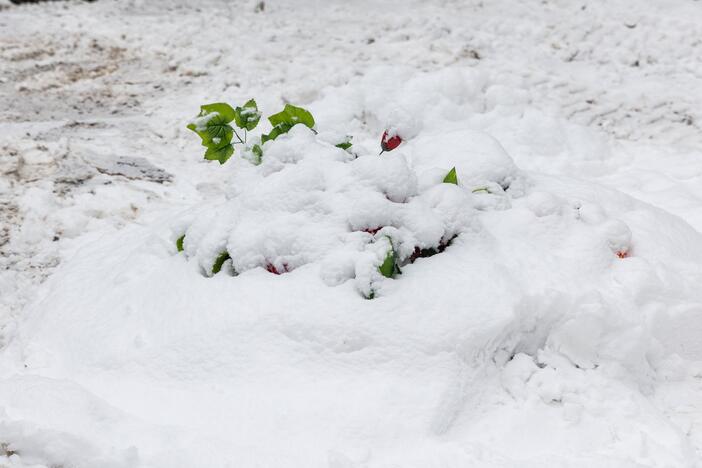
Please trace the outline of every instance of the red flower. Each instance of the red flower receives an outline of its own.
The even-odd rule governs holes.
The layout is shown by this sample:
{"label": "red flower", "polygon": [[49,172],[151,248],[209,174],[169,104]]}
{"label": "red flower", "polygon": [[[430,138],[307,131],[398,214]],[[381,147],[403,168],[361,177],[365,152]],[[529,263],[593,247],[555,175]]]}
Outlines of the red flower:
{"label": "red flower", "polygon": [[390,136],[387,130],[385,130],[382,136],[381,141],[381,146],[382,152],[394,150],[396,148],[403,142],[399,135],[395,134]]}

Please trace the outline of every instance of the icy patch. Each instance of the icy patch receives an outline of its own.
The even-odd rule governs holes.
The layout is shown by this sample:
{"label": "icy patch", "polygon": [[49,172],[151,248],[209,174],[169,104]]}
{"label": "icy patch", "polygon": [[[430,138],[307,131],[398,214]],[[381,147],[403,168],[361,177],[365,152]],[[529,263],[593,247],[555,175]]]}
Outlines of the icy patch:
{"label": "icy patch", "polygon": [[155,166],[144,158],[120,156],[113,156],[106,157],[94,157],[89,160],[101,174],[116,175],[123,176],[129,179],[134,179],[145,180],[158,183],[170,182],[173,176],[164,170]]}

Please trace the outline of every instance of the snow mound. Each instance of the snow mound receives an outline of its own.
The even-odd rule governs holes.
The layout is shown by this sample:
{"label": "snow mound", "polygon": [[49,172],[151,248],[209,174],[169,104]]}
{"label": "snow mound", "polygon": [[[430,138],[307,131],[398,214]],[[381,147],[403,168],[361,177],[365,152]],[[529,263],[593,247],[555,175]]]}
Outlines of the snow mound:
{"label": "snow mound", "polygon": [[[490,120],[494,109],[474,103],[488,100],[487,81],[468,72],[423,74],[398,86],[398,101],[417,121],[396,123],[397,131],[410,135],[399,149],[379,157],[371,147],[371,124],[406,114],[385,106],[388,76],[368,77],[314,104],[336,132],[346,131],[339,121],[356,128],[356,158],[300,126],[266,146],[260,167],[236,158],[226,164],[228,197],[178,213],[165,213],[162,221],[144,226],[134,225],[85,246],[48,281],[1,359],[0,401],[5,408],[3,435],[28,461],[47,465],[161,467],[224,466],[350,467],[543,466],[693,466],[694,449],[684,434],[648,399],[661,379],[684,379],[696,372],[689,361],[702,359],[695,337],[701,326],[702,236],[681,219],[610,189],[569,178],[520,171],[499,142],[477,120]],[[377,269],[391,243],[402,261],[402,274],[392,279],[379,276]],[[211,276],[213,262],[226,249],[232,268]],[[443,175],[455,165],[460,185],[442,183]],[[440,254],[412,259],[416,249],[440,249]],[[177,253],[175,239],[184,233],[184,254]],[[373,301],[362,298],[372,288],[381,292]]]}
{"label": "snow mound", "polygon": [[[421,252],[438,252],[463,233],[476,230],[474,200],[482,196],[471,192],[476,188],[487,191],[489,186],[507,202],[504,189],[519,179],[516,167],[501,147],[489,136],[473,130],[422,138],[408,145],[411,157],[399,150],[379,156],[375,153],[357,156],[320,140],[305,126],[296,126],[288,134],[265,146],[266,154],[260,167],[247,167],[244,161],[232,173],[230,199],[215,207],[201,206],[194,209],[192,214],[175,223],[175,237],[184,236],[183,245],[186,256],[193,259],[206,275],[211,275],[217,258],[228,253],[233,272],[240,274],[258,266],[274,273],[288,272],[321,261],[321,277],[327,284],[336,285],[353,277],[364,296],[374,295],[383,279],[377,268],[383,263],[391,243],[400,264],[413,262]],[[459,168],[459,177],[466,177],[457,185],[442,182],[452,165]],[[431,144],[435,140],[443,141],[438,147]],[[469,142],[465,147],[457,146],[461,141]]]}

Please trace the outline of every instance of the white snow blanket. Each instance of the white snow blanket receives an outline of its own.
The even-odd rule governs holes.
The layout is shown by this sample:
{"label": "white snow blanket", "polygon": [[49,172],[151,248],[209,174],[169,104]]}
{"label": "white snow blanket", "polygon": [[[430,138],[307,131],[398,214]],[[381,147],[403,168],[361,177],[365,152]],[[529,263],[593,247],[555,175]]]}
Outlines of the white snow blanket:
{"label": "white snow blanket", "polygon": [[[9,22],[31,18],[60,36],[55,16],[79,33],[102,19],[101,44],[75,43],[84,56],[113,57],[100,65],[51,66],[51,54],[23,58],[17,45],[2,50],[17,83],[0,85],[2,99],[36,107],[39,118],[16,115],[14,103],[3,113],[0,192],[6,229],[2,231],[0,390],[0,466],[85,468],[298,467],[360,468],[413,467],[696,467],[702,453],[702,226],[702,137],[679,115],[634,126],[620,104],[607,114],[598,100],[620,100],[586,74],[598,71],[628,76],[616,58],[602,66],[597,50],[585,48],[600,23],[638,36],[665,25],[657,74],[679,42],[677,24],[700,40],[700,27],[688,5],[678,1],[668,12],[654,2],[623,26],[598,9],[585,18],[573,16],[580,6],[483,7],[446,2],[412,3],[424,21],[405,15],[381,17],[389,6],[297,3],[231,5],[211,0],[200,13],[184,3],[134,2],[3,7]],[[262,164],[255,166],[237,153],[224,165],[202,161],[196,137],[183,128],[201,102],[225,100],[240,104],[253,96],[267,116],[288,100],[311,109],[319,134],[300,125],[265,146]],[[235,6],[263,46],[249,50],[233,44],[243,64],[241,83],[235,84],[239,62],[211,46],[216,31],[203,31],[202,19],[233,12]],[[517,77],[524,45],[543,65],[551,59],[534,27],[547,19],[567,40],[573,29],[587,32],[577,55],[564,54],[552,78],[534,70]],[[320,10],[332,18],[368,21],[370,25],[339,26],[356,33],[348,47],[308,37],[301,23],[320,35],[326,28],[312,20]],[[288,73],[272,70],[261,86],[259,71],[285,62],[285,55],[262,62],[257,54],[282,47],[298,61]],[[374,51],[359,71],[329,71],[362,45]],[[71,115],[71,99],[85,110],[87,97],[113,103],[113,112]],[[567,96],[598,90],[583,112],[604,112],[582,122]],[[461,19],[473,26],[476,51],[443,51],[466,31]],[[391,244],[403,272],[387,279],[377,271]],[[390,127],[404,138],[398,149],[378,155],[380,134]],[[421,45],[429,62],[404,64],[407,41]],[[39,26],[23,22],[2,30],[27,35]],[[43,71],[31,76],[17,64],[33,59]],[[212,263],[225,250],[232,258],[214,275]],[[345,134],[354,136],[349,152],[333,146]],[[689,55],[688,72],[700,76],[700,57]],[[130,104],[129,82],[139,82],[139,103]],[[698,95],[675,101],[692,113]],[[146,95],[146,87],[164,86],[170,93]],[[170,25],[147,29],[154,18],[172,20]],[[455,166],[459,184],[442,183]],[[623,54],[635,45],[623,40],[615,50]],[[280,21],[282,33],[262,28],[271,22]],[[34,103],[41,96],[59,116]],[[611,130],[598,119],[615,114]],[[184,234],[184,252],[177,252],[176,239]],[[266,95],[278,76],[284,84]],[[365,61],[361,52],[347,66]]]}

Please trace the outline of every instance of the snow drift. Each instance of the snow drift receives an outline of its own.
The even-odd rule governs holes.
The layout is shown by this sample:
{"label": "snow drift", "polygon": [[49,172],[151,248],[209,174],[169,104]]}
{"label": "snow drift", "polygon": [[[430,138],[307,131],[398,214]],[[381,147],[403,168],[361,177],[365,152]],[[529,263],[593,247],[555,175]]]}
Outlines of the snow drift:
{"label": "snow drift", "polygon": [[[160,222],[127,228],[86,245],[47,282],[2,358],[0,437],[26,462],[46,465],[135,467],[252,466],[320,467],[609,466],[693,466],[694,448],[649,397],[661,380],[689,377],[702,354],[696,338],[702,325],[702,236],[679,218],[616,191],[579,180],[519,169],[515,163],[539,151],[538,144],[519,154],[536,114],[504,111],[488,77],[464,70],[422,74],[384,69],[328,93],[311,106],[321,128],[319,137],[300,126],[268,145],[260,167],[235,158],[219,169],[229,171],[228,197],[164,214]],[[401,275],[388,280],[375,272],[380,255],[372,247],[387,235],[405,260],[415,250],[453,239],[442,253],[405,264]],[[396,151],[377,156],[375,134],[389,124],[411,136]],[[330,132],[355,134],[356,157],[324,141],[324,126]],[[231,253],[232,270],[205,275],[222,248]],[[559,148],[577,144],[585,131],[565,124]],[[455,165],[460,185],[442,184],[443,175]],[[381,294],[369,301],[360,293],[376,283]],[[185,253],[177,253],[174,239],[185,232]],[[278,276],[265,270],[269,263],[289,271]],[[583,150],[584,158],[597,157],[598,139],[593,137],[595,151]]]}

